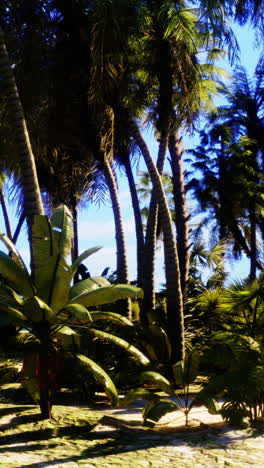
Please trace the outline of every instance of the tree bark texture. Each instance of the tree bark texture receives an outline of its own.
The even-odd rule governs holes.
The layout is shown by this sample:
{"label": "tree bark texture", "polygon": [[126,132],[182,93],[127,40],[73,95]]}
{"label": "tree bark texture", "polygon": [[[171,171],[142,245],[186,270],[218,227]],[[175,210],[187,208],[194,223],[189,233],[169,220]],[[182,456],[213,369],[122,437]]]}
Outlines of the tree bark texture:
{"label": "tree bark texture", "polygon": [[[114,218],[115,228],[115,233],[117,252],[117,282],[123,284],[129,284],[128,264],[125,234],[121,210],[116,182],[114,175],[112,166],[110,162],[106,159],[104,162],[104,172],[111,199]],[[127,316],[127,318],[131,319],[131,301],[128,299],[120,301],[121,314],[122,312]]]}
{"label": "tree bark texture", "polygon": [[130,160],[131,159],[127,158],[124,163],[126,174],[128,180],[132,202],[133,211],[134,213],[135,225],[137,244],[137,280],[138,284],[140,284],[144,267],[143,263],[144,247],[144,236],[142,220],[139,202],[135,183]]}
{"label": "tree bark texture", "polygon": [[139,130],[137,124],[133,121],[129,121],[129,127],[131,135],[140,149],[143,156],[151,178],[157,201],[159,205],[163,234],[165,261],[166,291],[167,297],[167,332],[171,342],[172,350],[171,361],[175,362],[184,358],[184,327],[183,304],[183,299],[181,289],[179,264],[175,239],[173,229],[173,225],[161,178],[146,144]]}
{"label": "tree bark texture", "polygon": [[5,83],[5,89],[8,102],[8,109],[10,118],[10,122],[13,127],[14,133],[14,137],[16,138],[20,159],[24,197],[25,207],[25,212],[29,227],[32,223],[34,215],[39,215],[44,214],[41,196],[38,181],[34,157],[31,146],[28,132],[23,110],[9,59],[4,40],[4,34],[0,26],[0,73]]}
{"label": "tree bark texture", "polygon": [[8,214],[6,205],[2,188],[0,188],[0,202],[2,210],[6,233],[10,240],[12,240],[12,235],[10,222]]}
{"label": "tree bark texture", "polygon": [[[146,230],[144,250],[144,275],[142,279],[142,285],[144,292],[143,306],[141,312],[141,318],[143,322],[147,322],[147,316],[150,311],[155,309],[155,271],[156,249],[157,226],[158,218],[158,206],[157,199],[155,195],[155,190],[152,190],[147,223]],[[162,175],[165,159],[168,141],[167,137],[165,136],[160,138],[158,156],[156,165],[160,175]]]}
{"label": "tree bark texture", "polygon": [[176,135],[171,135],[169,138],[169,142],[170,162],[172,173],[173,192],[175,207],[175,220],[177,236],[177,248],[179,260],[179,265],[181,277],[181,285],[183,296],[187,298],[187,291],[189,274],[190,254],[188,216],[185,187],[183,164],[182,163],[182,152],[181,139]]}

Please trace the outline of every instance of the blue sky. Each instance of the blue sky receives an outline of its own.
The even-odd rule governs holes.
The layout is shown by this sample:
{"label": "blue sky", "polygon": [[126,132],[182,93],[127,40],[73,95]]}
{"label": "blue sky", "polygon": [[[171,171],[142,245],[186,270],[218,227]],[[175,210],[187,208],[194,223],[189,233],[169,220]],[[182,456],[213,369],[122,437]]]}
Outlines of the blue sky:
{"label": "blue sky", "polygon": [[[114,271],[116,267],[116,252],[114,226],[112,210],[110,202],[104,205],[96,206],[90,204],[80,211],[79,218],[79,243],[80,253],[86,249],[97,245],[101,245],[102,249],[90,257],[86,262],[88,269],[93,276],[100,275],[104,268],[108,266]],[[135,279],[136,275],[136,245],[133,213],[132,213],[130,196],[125,174],[118,172],[118,181],[122,210],[125,226],[126,237],[128,252],[128,260],[131,280]],[[253,72],[259,56],[259,51],[254,45],[254,34],[248,26],[242,28],[235,26],[235,30],[241,49],[241,64],[246,68],[249,73]],[[164,281],[163,268],[163,260],[162,245],[160,244],[157,250],[157,258],[156,281],[157,287]],[[244,260],[232,267],[232,276],[235,278],[242,277],[248,274],[248,262]],[[26,229],[24,225],[22,234],[19,238],[17,246],[27,262],[29,257],[26,237]],[[150,132],[145,132],[145,137],[151,150],[154,159],[156,159],[157,151],[157,146]],[[15,211],[13,207],[9,205],[9,212],[11,216],[13,232],[16,224],[14,220],[15,216]],[[190,138],[184,138],[184,143],[186,147],[190,147],[194,145],[194,140]],[[145,170],[144,162],[141,160],[138,170]],[[2,216],[0,216],[0,231],[4,231]],[[230,65],[226,62],[220,64],[231,71]]]}

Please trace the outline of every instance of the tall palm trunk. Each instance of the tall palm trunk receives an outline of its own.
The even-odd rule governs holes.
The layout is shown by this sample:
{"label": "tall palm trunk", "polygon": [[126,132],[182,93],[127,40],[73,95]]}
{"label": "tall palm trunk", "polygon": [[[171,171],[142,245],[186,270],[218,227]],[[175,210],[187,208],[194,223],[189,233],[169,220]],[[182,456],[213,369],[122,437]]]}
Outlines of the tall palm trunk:
{"label": "tall palm trunk", "polygon": [[183,166],[182,161],[182,153],[181,139],[176,134],[169,136],[169,142],[170,162],[172,173],[173,192],[175,207],[175,220],[177,235],[177,247],[181,277],[181,282],[182,292],[185,298],[187,295],[187,291],[189,274],[190,254],[188,216],[185,187]]}
{"label": "tall palm trunk", "polygon": [[28,132],[23,110],[7,52],[4,40],[4,34],[0,26],[0,74],[5,83],[6,95],[8,99],[8,109],[10,117],[10,122],[13,128],[14,136],[17,141],[17,145],[20,158],[20,162],[22,177],[23,190],[24,194],[25,212],[29,227],[29,241],[31,238],[31,225],[33,220],[33,216],[37,214],[43,214],[43,208],[37,175],[34,157],[31,146]]}
{"label": "tall palm trunk", "polygon": [[23,210],[19,218],[17,226],[15,230],[13,238],[12,237],[12,241],[15,245],[16,244],[18,237],[21,231],[21,229],[25,219],[25,214],[24,210]]}
{"label": "tall palm trunk", "polygon": [[2,188],[0,186],[0,202],[3,214],[4,222],[7,236],[12,240],[12,235],[10,222],[8,214],[6,205]]}
{"label": "tall palm trunk", "polygon": [[144,248],[144,236],[142,220],[140,206],[134,178],[131,166],[130,158],[129,157],[125,159],[124,164],[125,169],[129,185],[130,192],[132,201],[132,206],[134,214],[136,235],[137,243],[137,280],[138,284],[140,284],[143,272],[144,266],[143,262]]}
{"label": "tall palm trunk", "polygon": [[131,134],[141,151],[148,169],[157,201],[159,205],[164,241],[165,268],[167,303],[167,331],[172,347],[172,354],[171,359],[173,363],[184,358],[184,328],[183,305],[183,299],[181,290],[179,264],[172,221],[161,178],[146,144],[135,122],[130,120],[129,129]]}
{"label": "tall palm trunk", "polygon": [[[128,265],[126,245],[125,234],[122,217],[121,209],[119,200],[118,191],[112,167],[110,162],[105,158],[104,165],[104,172],[111,199],[115,225],[115,232],[117,252],[117,282],[124,284],[129,284]],[[129,300],[122,301],[122,310],[129,319],[131,319],[131,301]],[[124,303],[126,307],[123,307]]]}
{"label": "tall palm trunk", "polygon": [[250,260],[250,274],[249,276],[251,280],[255,280],[256,278],[257,262],[257,249],[256,228],[256,210],[255,201],[251,200],[249,204],[249,209],[250,231],[250,249],[251,253]]}
{"label": "tall palm trunk", "polygon": [[[158,222],[158,206],[157,199],[155,195],[155,190],[152,190],[146,229],[144,257],[144,275],[141,280],[144,291],[144,295],[143,306],[141,312],[141,318],[143,322],[147,322],[148,313],[155,308],[155,271],[156,249],[157,224]],[[162,175],[165,159],[168,141],[166,134],[160,138],[158,156],[156,165],[160,175]]]}

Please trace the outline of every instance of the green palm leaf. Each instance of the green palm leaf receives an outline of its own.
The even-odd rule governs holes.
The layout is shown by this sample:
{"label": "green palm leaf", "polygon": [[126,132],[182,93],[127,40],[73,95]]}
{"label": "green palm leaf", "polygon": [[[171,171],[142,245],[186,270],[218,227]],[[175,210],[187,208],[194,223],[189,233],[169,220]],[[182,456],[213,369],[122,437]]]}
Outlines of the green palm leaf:
{"label": "green palm leaf", "polygon": [[55,321],[56,317],[54,313],[46,303],[42,301],[39,297],[35,296],[33,296],[25,301],[22,308],[22,312],[31,320],[34,322],[38,322],[47,321],[51,323]]}
{"label": "green palm leaf", "polygon": [[160,374],[156,372],[146,371],[148,372],[142,372],[140,375],[140,382],[143,383],[147,382],[159,387],[162,390],[170,395],[174,395],[174,390],[172,386],[168,380],[163,376]]}
{"label": "green palm leaf", "polygon": [[73,315],[75,319],[76,319],[82,323],[91,323],[93,320],[91,314],[91,312],[88,312],[86,308],[80,304],[70,304],[65,306],[65,309]]}
{"label": "green palm leaf", "polygon": [[102,277],[91,277],[93,278],[88,278],[75,284],[70,290],[69,296],[70,298],[71,299],[75,297],[79,296],[84,293],[87,292],[103,287],[106,287],[110,285],[110,283],[106,278]]}
{"label": "green palm leaf", "polygon": [[16,309],[0,301],[0,312],[3,319],[5,316],[10,318],[13,323],[18,325],[21,326],[26,326],[26,324],[28,324],[27,318],[23,313]]}
{"label": "green palm leaf", "polygon": [[77,259],[73,262],[72,267],[73,276],[77,270],[78,266],[87,258],[91,255],[96,252],[102,248],[101,246],[95,246],[95,247],[85,250],[81,255],[77,257]]}
{"label": "green palm leaf", "polygon": [[69,257],[71,253],[73,232],[72,223],[72,216],[70,211],[65,205],[61,205],[55,209],[50,219],[51,226],[56,240],[56,246],[60,255],[65,260]]}
{"label": "green palm leaf", "polygon": [[175,411],[179,409],[179,406],[173,401],[167,400],[163,399],[165,400],[160,401],[157,403],[148,405],[147,409],[144,413],[144,419],[143,424],[146,426],[150,427],[154,427],[161,417],[170,412],[171,412]]}
{"label": "green palm leaf", "polygon": [[104,386],[106,394],[110,400],[113,406],[118,406],[118,394],[115,386],[113,382],[107,373],[97,364],[92,360],[85,356],[78,353],[76,356],[79,362],[88,372],[92,373],[96,380]]}
{"label": "green palm leaf", "polygon": [[157,395],[149,391],[144,388],[136,388],[138,389],[131,390],[123,399],[119,400],[119,406],[124,406],[129,405],[135,401],[138,400],[142,400],[147,401],[154,404],[160,401],[160,397]]}
{"label": "green palm leaf", "polygon": [[143,365],[147,365],[150,362],[148,358],[140,351],[135,347],[126,341],[120,338],[108,333],[95,329],[90,329],[89,332],[90,333],[95,336],[102,340],[116,345],[123,348],[135,358],[137,359],[137,361]]}
{"label": "green palm leaf", "polygon": [[12,260],[16,263],[27,273],[28,273],[28,271],[25,264],[16,247],[13,243],[9,238],[9,237],[4,234],[5,233],[0,233],[0,238],[8,250],[11,255]]}
{"label": "green palm leaf", "polygon": [[88,307],[110,303],[118,300],[130,297],[135,299],[139,298],[143,298],[143,293],[142,289],[134,286],[124,285],[114,285],[112,286],[104,287],[85,293],[73,298],[70,302],[82,304]]}
{"label": "green palm leaf", "polygon": [[22,295],[22,296],[27,297],[34,295],[34,288],[31,281],[30,277],[27,272],[23,269],[5,253],[0,251],[0,269],[2,277],[6,280],[11,287],[15,289],[15,291]]}
{"label": "green palm leaf", "polygon": [[114,312],[100,311],[89,311],[90,316],[92,321],[103,320],[111,320],[111,322],[116,323],[120,325],[133,326],[133,323],[125,317],[119,314],[113,313]]}

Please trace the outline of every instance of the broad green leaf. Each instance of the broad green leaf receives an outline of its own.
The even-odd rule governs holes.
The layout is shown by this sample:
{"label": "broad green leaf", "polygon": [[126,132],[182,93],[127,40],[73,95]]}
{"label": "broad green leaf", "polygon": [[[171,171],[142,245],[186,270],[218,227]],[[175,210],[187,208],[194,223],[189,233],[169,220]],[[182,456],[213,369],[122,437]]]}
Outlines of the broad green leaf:
{"label": "broad green leaf", "polygon": [[93,320],[91,316],[91,313],[87,311],[87,309],[83,306],[79,304],[68,304],[70,305],[66,305],[64,309],[65,309],[71,313],[74,317],[76,319],[82,323],[89,323]]}
{"label": "broad green leaf", "polygon": [[33,296],[25,301],[22,308],[22,312],[33,322],[38,322],[47,321],[51,323],[55,322],[56,316],[49,306],[38,297],[37,296]]}
{"label": "broad green leaf", "polygon": [[79,348],[80,344],[80,336],[71,328],[67,326],[63,326],[63,327],[59,329],[56,333],[56,337],[59,344],[64,348]]}
{"label": "broad green leaf", "polygon": [[91,318],[92,321],[103,320],[109,320],[120,325],[133,326],[133,323],[130,321],[125,317],[118,314],[112,312],[102,311],[103,312],[97,311],[89,311]]}
{"label": "broad green leaf", "polygon": [[141,363],[142,365],[146,365],[150,362],[148,358],[140,351],[135,347],[126,341],[120,338],[108,333],[104,332],[100,330],[92,329],[91,328],[88,332],[103,340],[114,344],[118,346],[123,348]]}
{"label": "broad green leaf", "polygon": [[130,297],[131,298],[143,298],[143,293],[142,289],[134,286],[124,285],[111,285],[113,286],[104,287],[93,290],[73,298],[70,302],[82,304],[88,307],[99,305],[106,304],[122,299]]}
{"label": "broad green leaf", "polygon": [[154,384],[160,388],[162,390],[170,395],[174,395],[174,390],[172,386],[168,380],[163,376],[160,374],[156,372],[146,371],[147,372],[142,372],[140,375],[140,382],[143,383],[149,383]]}
{"label": "broad green leaf", "polygon": [[18,293],[25,297],[31,297],[34,293],[34,288],[31,281],[30,277],[27,272],[18,265],[5,253],[0,251],[0,267],[1,275],[7,283],[10,286]]}
{"label": "broad green leaf", "polygon": [[179,361],[172,366],[173,372],[175,379],[176,384],[184,386],[185,385],[184,376],[184,363],[183,361]]}
{"label": "broad green leaf", "polygon": [[25,264],[16,247],[13,243],[9,238],[9,237],[4,234],[5,233],[0,233],[0,238],[8,250],[11,255],[12,260],[16,263],[28,274],[28,271]]}
{"label": "broad green leaf", "polygon": [[77,257],[77,259],[73,262],[72,267],[72,274],[73,276],[76,272],[80,264],[87,258],[91,255],[96,252],[102,248],[101,246],[95,246],[95,247],[85,250],[81,255]]}
{"label": "broad green leaf", "polygon": [[97,364],[86,356],[78,354],[76,356],[79,362],[88,372],[92,373],[96,380],[104,386],[107,397],[109,398],[113,406],[118,406],[118,394],[115,386],[113,382],[107,373]]}
{"label": "broad green leaf", "polygon": [[239,358],[239,355],[242,350],[251,350],[260,353],[261,351],[259,343],[249,336],[241,335],[235,333],[229,332],[218,332],[213,335],[212,340],[213,343],[218,343],[227,345],[232,351],[235,356]]}
{"label": "broad green leaf", "polygon": [[68,302],[68,297],[70,289],[70,283],[72,275],[70,266],[63,260],[65,259],[60,259],[57,263],[56,268],[54,271],[53,283],[51,293],[50,306],[55,313],[64,308],[64,307]]}
{"label": "broad green leaf", "polygon": [[2,284],[0,284],[0,297],[3,302],[7,301],[8,304],[15,307],[18,305],[24,304],[23,303],[24,301],[20,295],[15,292],[12,288],[6,285]]}
{"label": "broad green leaf", "polygon": [[88,278],[77,283],[70,289],[69,298],[71,299],[75,297],[79,296],[84,293],[103,287],[106,287],[111,285],[109,281],[103,277],[91,277],[93,278]]}
{"label": "broad green leaf", "polygon": [[174,401],[166,400],[162,400],[155,404],[149,406],[148,410],[144,412],[144,418],[143,425],[146,426],[150,427],[154,427],[157,422],[166,414],[175,411],[180,408],[178,406]]}
{"label": "broad green leaf", "polygon": [[144,400],[152,403],[156,403],[160,401],[160,397],[157,395],[149,391],[144,388],[138,388],[128,392],[128,394],[123,398],[119,400],[119,406],[124,406],[129,405],[135,401],[138,400]]}
{"label": "broad green leaf", "polygon": [[211,397],[207,395],[202,391],[201,391],[192,402],[190,405],[190,409],[195,406],[199,406],[204,405],[207,409],[210,414],[215,415],[219,414],[219,406],[217,402]]}
{"label": "broad green leaf", "polygon": [[148,328],[149,338],[150,343],[152,346],[154,350],[157,357],[157,360],[159,360],[163,362],[170,360],[171,354],[171,346],[170,341],[164,329],[155,323],[151,323]]}
{"label": "broad green leaf", "polygon": [[53,233],[58,251],[62,258],[66,261],[68,257],[69,257],[71,253],[73,233],[72,220],[72,215],[69,209],[65,205],[61,205],[55,209],[50,219],[51,226],[53,231]]}
{"label": "broad green leaf", "polygon": [[199,370],[200,360],[200,354],[198,351],[194,350],[187,354],[185,359],[184,362],[184,379],[185,385],[192,383],[196,378],[198,374]]}
{"label": "broad green leaf", "polygon": [[6,314],[7,316],[11,318],[13,323],[15,323],[20,326],[25,324],[28,323],[27,320],[27,318],[23,313],[16,309],[2,302],[0,302],[0,312],[2,312],[2,315]]}

